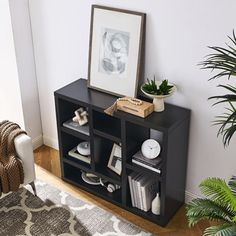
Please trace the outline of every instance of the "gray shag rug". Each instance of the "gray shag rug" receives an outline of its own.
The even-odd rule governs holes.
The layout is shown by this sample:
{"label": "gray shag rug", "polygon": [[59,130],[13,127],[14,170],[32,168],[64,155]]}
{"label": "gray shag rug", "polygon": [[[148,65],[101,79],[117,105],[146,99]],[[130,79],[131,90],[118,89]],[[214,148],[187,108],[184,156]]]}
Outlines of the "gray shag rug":
{"label": "gray shag rug", "polygon": [[119,218],[104,210],[93,205],[84,202],[41,181],[37,180],[36,182],[37,196],[35,196],[29,191],[31,187],[21,188],[17,193],[12,193],[0,199],[0,236],[30,235],[41,236],[53,236],[57,235],[64,236],[70,235],[91,236],[125,236],[129,235],[136,236],[148,236],[153,234],[144,231],[131,223]]}

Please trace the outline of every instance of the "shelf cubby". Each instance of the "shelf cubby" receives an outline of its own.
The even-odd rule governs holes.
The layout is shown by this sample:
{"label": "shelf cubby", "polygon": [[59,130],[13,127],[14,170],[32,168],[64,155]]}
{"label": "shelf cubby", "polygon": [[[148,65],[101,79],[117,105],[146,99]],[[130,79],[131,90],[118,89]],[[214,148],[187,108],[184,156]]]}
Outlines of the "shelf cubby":
{"label": "shelf cubby", "polygon": [[114,141],[118,141],[118,143],[121,139],[121,123],[119,118],[113,117],[95,110],[93,112],[93,125],[94,133],[101,136],[108,138]]}
{"label": "shelf cubby", "polygon": [[122,183],[121,182],[121,176],[115,173],[107,167],[112,150],[114,142],[113,140],[110,140],[106,138],[101,137],[97,135],[94,135],[93,141],[94,143],[94,156],[95,170],[101,174],[106,178],[118,184]]}
{"label": "shelf cubby", "polygon": [[62,126],[61,129],[62,132],[65,133],[66,133],[73,136],[78,138],[82,140],[89,141],[90,141],[90,136],[75,130],[73,130],[73,129]]}
{"label": "shelf cubby", "polygon": [[[169,104],[165,104],[165,111],[159,113],[155,112],[145,118],[138,117],[124,112],[118,111],[112,116],[105,114],[103,110],[110,106],[116,101],[117,97],[87,88],[86,80],[80,79],[54,92],[55,98],[57,122],[62,179],[90,193],[100,197],[117,205],[133,213],[162,226],[166,225],[180,207],[184,204],[185,196],[186,175],[188,146],[188,141],[190,118],[190,110]],[[131,202],[128,175],[133,172],[147,174],[153,179],[157,181],[161,195],[161,213],[159,216],[153,215],[151,211],[145,212],[132,206]],[[150,170],[136,164],[132,163],[132,156],[141,149],[142,142],[150,138],[154,138],[161,144],[161,154],[162,161],[159,166],[161,174]],[[73,130],[64,127],[63,123],[74,116],[74,111],[81,106],[88,109],[89,117],[89,135],[80,134]],[[91,147],[91,166],[72,157],[68,156],[68,152],[83,140],[90,141]],[[121,188],[112,193],[108,192],[105,187],[89,185],[81,179],[81,171],[92,173],[105,180],[111,183],[120,185]],[[112,149],[114,143],[121,144],[122,152],[122,174],[118,175],[107,167]]]}
{"label": "shelf cubby", "polygon": [[65,169],[63,178],[67,181],[91,193],[100,197],[102,197],[116,204],[119,204],[121,201],[121,189],[119,189],[112,193],[108,192],[103,186],[99,185],[92,185],[88,184],[82,180],[81,174],[82,174],[80,170],[74,166],[69,164],[70,163],[64,163]]}

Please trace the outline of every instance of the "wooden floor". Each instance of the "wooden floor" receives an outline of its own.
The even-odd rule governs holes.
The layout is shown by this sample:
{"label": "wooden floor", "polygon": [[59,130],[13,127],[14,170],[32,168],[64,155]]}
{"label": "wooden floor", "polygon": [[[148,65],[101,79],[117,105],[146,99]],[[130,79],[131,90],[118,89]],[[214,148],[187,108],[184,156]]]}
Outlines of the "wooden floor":
{"label": "wooden floor", "polygon": [[197,236],[201,235],[204,229],[209,226],[209,222],[207,221],[202,222],[193,228],[189,229],[187,225],[187,221],[185,215],[185,208],[183,207],[179,210],[175,216],[165,228],[160,227],[143,219],[108,202],[92,195],[72,185],[65,182],[60,179],[60,170],[59,153],[55,150],[46,146],[42,146],[35,151],[36,174],[38,179],[40,179],[55,186],[68,193],[87,202],[89,202],[127,220],[145,229],[150,232],[159,236]]}

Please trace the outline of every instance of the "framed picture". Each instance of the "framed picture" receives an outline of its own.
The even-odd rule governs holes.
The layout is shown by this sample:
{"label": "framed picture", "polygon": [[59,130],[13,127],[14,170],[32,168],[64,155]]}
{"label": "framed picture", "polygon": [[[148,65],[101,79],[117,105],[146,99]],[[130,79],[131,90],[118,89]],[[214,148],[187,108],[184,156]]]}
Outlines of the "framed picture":
{"label": "framed picture", "polygon": [[116,144],[114,144],[112,150],[109,160],[108,165],[107,164],[108,168],[109,168],[119,175],[121,175],[122,169],[122,159],[121,150],[121,146],[120,146]]}
{"label": "framed picture", "polygon": [[141,75],[141,62],[144,42],[145,22],[145,14],[126,10],[118,9],[95,5],[92,5],[90,37],[88,80],[88,87],[93,88],[108,93],[119,96],[123,96],[136,97],[137,93],[138,82]]}

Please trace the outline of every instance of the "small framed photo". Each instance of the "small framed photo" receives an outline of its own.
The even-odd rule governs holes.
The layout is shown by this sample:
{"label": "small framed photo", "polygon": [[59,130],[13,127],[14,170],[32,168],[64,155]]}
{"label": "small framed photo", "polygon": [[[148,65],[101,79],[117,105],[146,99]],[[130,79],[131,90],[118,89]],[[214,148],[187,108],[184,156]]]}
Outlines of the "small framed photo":
{"label": "small framed photo", "polygon": [[107,164],[108,168],[109,168],[119,175],[121,175],[122,169],[122,161],[121,146],[120,146],[116,144],[114,144],[112,150],[109,160],[108,165]]}
{"label": "small framed photo", "polygon": [[142,70],[142,60],[144,45],[145,19],[145,14],[143,13],[126,10],[107,7],[97,5],[93,5],[92,8],[91,19],[90,38],[88,78],[88,87],[115,95],[122,96],[136,97],[137,94],[138,82],[140,78]]}

